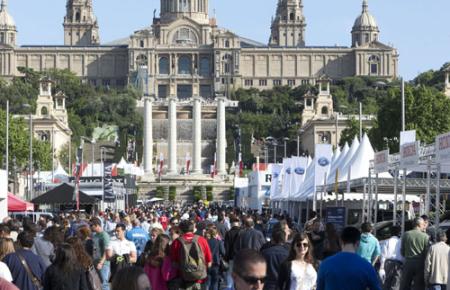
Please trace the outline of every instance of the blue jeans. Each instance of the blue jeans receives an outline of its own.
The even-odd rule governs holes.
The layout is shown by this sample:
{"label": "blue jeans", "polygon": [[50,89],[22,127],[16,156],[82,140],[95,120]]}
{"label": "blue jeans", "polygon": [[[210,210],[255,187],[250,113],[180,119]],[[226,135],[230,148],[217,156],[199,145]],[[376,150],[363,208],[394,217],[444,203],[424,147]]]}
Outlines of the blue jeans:
{"label": "blue jeans", "polygon": [[208,275],[205,289],[212,290],[219,290],[219,280],[220,276],[219,272],[219,268],[218,266],[214,266],[208,269]]}
{"label": "blue jeans", "polygon": [[430,290],[446,290],[446,285],[440,284],[433,284],[435,285],[431,285],[429,289]]}
{"label": "blue jeans", "polygon": [[109,264],[104,264],[100,271],[99,271],[101,276],[102,282],[102,290],[110,290],[109,284],[110,268],[110,264],[108,263]]}

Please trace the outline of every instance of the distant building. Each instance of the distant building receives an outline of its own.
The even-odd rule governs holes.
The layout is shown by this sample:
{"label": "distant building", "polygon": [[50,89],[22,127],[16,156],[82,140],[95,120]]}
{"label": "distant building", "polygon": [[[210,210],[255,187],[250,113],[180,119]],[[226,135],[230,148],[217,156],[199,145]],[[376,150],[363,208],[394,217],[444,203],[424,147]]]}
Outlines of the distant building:
{"label": "distant building", "polygon": [[[68,146],[72,133],[68,123],[68,117],[65,102],[66,97],[63,92],[58,92],[54,95],[52,95],[52,81],[47,79],[42,79],[40,82],[39,94],[36,103],[36,110],[34,115],[31,115],[32,119],[32,128],[34,137],[40,140],[49,142],[52,146],[56,167],[56,161],[61,150],[65,145]],[[24,115],[20,117],[24,117],[28,126],[29,120],[30,115]]]}
{"label": "distant building", "polygon": [[[299,134],[301,145],[303,151],[314,156],[315,144],[330,144],[336,147],[339,143],[341,137],[342,131],[348,127],[348,121],[353,118],[359,120],[359,115],[344,115],[333,110],[333,99],[330,90],[330,80],[324,77],[319,80],[319,91],[318,95],[308,92],[304,97],[304,109],[301,118],[301,127]],[[363,128],[371,129],[375,116],[369,115],[362,115]]]}

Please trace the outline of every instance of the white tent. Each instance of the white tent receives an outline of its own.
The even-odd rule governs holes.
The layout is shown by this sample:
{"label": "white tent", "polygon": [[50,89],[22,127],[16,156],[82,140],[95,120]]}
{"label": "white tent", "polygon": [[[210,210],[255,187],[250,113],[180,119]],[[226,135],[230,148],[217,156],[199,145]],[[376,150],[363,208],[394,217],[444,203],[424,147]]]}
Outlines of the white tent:
{"label": "white tent", "polygon": [[345,157],[341,162],[339,166],[339,173],[340,171],[339,181],[345,181],[347,180],[347,176],[348,170],[351,164],[351,161],[353,157],[358,149],[360,144],[359,143],[358,139],[355,135],[355,137],[349,150]]}
{"label": "white tent", "polygon": [[351,179],[357,179],[369,176],[368,175],[370,165],[370,161],[374,159],[374,151],[371,145],[367,134],[364,134],[360,145],[350,161],[343,171],[340,180],[343,181],[347,180],[349,171],[350,168]]}
{"label": "white tent", "polygon": [[339,156],[331,165],[330,172],[327,182],[327,184],[331,184],[335,182],[336,174],[336,170],[341,167],[341,164],[345,158],[349,151],[349,147],[347,142],[346,142]]}
{"label": "white tent", "polygon": [[128,164],[125,160],[123,156],[120,161],[117,165],[116,167],[119,169],[124,169]]}

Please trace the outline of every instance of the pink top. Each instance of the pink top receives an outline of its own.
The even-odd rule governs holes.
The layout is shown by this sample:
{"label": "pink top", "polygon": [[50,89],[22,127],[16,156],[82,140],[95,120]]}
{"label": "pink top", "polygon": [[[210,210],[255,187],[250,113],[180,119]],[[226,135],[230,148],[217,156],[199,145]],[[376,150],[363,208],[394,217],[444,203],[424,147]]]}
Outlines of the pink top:
{"label": "pink top", "polygon": [[153,289],[163,290],[167,290],[167,282],[171,280],[176,277],[176,269],[173,268],[169,257],[165,257],[161,266],[162,267],[154,267],[148,264],[145,265],[144,270],[149,278],[152,288]]}

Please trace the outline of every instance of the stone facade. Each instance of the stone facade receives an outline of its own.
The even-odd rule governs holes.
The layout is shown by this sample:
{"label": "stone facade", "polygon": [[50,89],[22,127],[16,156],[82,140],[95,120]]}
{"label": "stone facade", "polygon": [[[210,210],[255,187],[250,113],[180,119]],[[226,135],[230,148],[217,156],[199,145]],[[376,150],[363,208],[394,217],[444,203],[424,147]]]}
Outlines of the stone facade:
{"label": "stone facade", "polygon": [[28,67],[40,71],[52,68],[69,69],[86,81],[99,86],[122,86],[135,81],[139,74],[148,80],[146,90],[159,98],[177,95],[179,99],[199,95],[207,99],[219,93],[226,94],[231,89],[255,87],[261,89],[268,89],[278,85],[296,86],[307,83],[314,83],[323,74],[335,79],[351,76],[362,76],[373,75],[392,80],[397,75],[398,53],[395,49],[379,42],[379,29],[364,0],[362,13],[356,20],[352,30],[351,47],[318,47],[306,45],[304,34],[306,25],[302,1],[279,0],[271,28],[270,40],[267,45],[243,38],[230,31],[218,27],[215,19],[208,16],[208,0],[161,0],[160,18],[154,17],[152,26],[137,31],[127,38],[109,45],[100,44],[97,21],[92,6],[92,0],[68,0],[64,23],[64,46],[16,46],[16,24],[7,11],[6,0],[2,0],[0,15],[0,76],[11,78],[20,74],[17,67]]}

